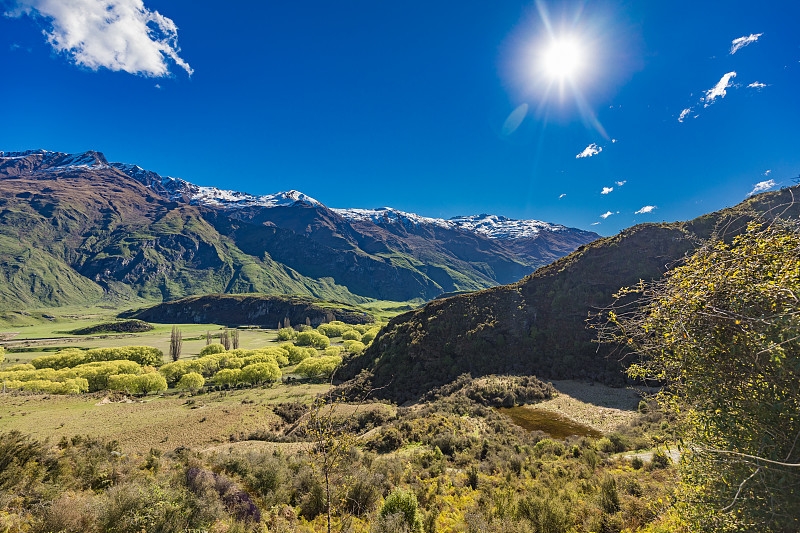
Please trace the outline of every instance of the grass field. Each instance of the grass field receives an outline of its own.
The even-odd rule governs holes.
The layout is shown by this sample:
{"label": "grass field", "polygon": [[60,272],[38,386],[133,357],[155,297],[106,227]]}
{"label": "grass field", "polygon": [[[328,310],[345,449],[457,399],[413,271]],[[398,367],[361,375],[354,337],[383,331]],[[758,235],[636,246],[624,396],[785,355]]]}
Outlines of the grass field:
{"label": "grass field", "polygon": [[268,387],[210,393],[194,396],[174,394],[137,400],[125,399],[122,395],[98,393],[74,396],[48,395],[0,395],[0,428],[4,431],[18,430],[35,437],[56,442],[62,438],[83,435],[119,441],[125,450],[142,453],[151,449],[170,450],[182,445],[195,449],[212,447],[235,440],[245,439],[252,432],[273,428],[279,422],[268,406],[282,402],[309,402],[314,396],[327,390],[328,384],[280,384]]}

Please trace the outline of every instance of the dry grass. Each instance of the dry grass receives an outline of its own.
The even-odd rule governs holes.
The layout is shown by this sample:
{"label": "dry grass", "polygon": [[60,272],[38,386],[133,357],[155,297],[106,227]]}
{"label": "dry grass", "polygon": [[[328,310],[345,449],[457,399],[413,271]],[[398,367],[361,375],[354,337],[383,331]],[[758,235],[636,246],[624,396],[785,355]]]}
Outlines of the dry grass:
{"label": "dry grass", "polygon": [[326,390],[328,385],[302,384],[198,395],[194,397],[171,395],[126,403],[116,402],[106,403],[100,394],[73,396],[7,394],[0,402],[0,427],[2,431],[19,430],[38,438],[55,441],[76,435],[88,435],[109,440],[118,440],[124,449],[133,452],[146,452],[151,448],[166,450],[181,446],[201,448],[229,443],[231,437],[244,438],[252,432],[278,427],[280,420],[271,410],[270,404],[289,401],[310,401],[313,396]]}
{"label": "dry grass", "polygon": [[611,432],[631,421],[637,413],[636,409],[641,398],[641,390],[629,388],[615,388],[602,385],[569,380],[551,382],[558,391],[558,395],[552,399],[536,404],[534,408],[547,410],[559,413],[575,421],[589,426],[604,433]]}

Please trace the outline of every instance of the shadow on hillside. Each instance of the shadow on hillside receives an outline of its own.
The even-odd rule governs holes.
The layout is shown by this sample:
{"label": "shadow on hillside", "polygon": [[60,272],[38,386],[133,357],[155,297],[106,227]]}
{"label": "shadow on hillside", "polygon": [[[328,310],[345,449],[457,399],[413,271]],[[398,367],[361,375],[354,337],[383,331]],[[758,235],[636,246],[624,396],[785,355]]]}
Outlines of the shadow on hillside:
{"label": "shadow on hillside", "polygon": [[580,401],[598,406],[615,409],[630,411],[636,410],[644,392],[654,392],[653,389],[620,387],[616,388],[596,383],[568,380],[556,380],[551,382],[558,392],[567,395]]}

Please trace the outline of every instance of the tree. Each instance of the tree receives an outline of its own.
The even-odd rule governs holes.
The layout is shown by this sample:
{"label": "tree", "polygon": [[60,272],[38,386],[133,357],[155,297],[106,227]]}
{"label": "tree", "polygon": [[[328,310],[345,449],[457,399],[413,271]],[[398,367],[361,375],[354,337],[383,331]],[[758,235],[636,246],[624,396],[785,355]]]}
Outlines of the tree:
{"label": "tree", "polygon": [[239,348],[240,344],[240,333],[238,329],[235,329],[231,331],[231,336],[232,348],[235,350]]}
{"label": "tree", "polygon": [[206,333],[206,345],[210,345],[212,342],[212,337],[209,330]]}
{"label": "tree", "polygon": [[176,327],[178,326],[173,326],[171,335],[169,351],[172,361],[176,361],[180,358],[182,346],[182,336],[181,331]]}
{"label": "tree", "polygon": [[180,390],[188,390],[192,394],[194,394],[204,386],[206,380],[199,373],[193,372],[189,372],[181,377],[176,388]]}
{"label": "tree", "polygon": [[[344,398],[330,399],[319,395],[312,404],[304,426],[306,435],[311,441],[313,445],[309,452],[311,459],[311,465],[316,474],[321,476],[324,484],[325,492],[325,508],[327,519],[327,532],[331,533],[332,498],[331,487],[344,486],[342,468],[343,462],[351,448],[356,444],[357,437],[349,428],[348,420],[343,420],[337,416],[337,407],[344,402]],[[352,413],[348,418],[354,418],[356,413]]]}
{"label": "tree", "polygon": [[284,328],[289,328],[291,327],[291,323],[289,318],[287,317],[285,317],[283,325]]}
{"label": "tree", "polygon": [[231,348],[231,342],[228,329],[226,328],[225,328],[220,335],[220,342],[226,351],[229,351]]}
{"label": "tree", "polygon": [[601,331],[601,338],[625,346],[640,359],[627,370],[631,377],[664,385],[657,397],[661,405],[673,411],[680,421],[685,445],[682,468],[687,514],[700,529],[797,531],[800,514],[800,234],[777,221],[769,226],[750,223],[745,233],[728,242],[718,240],[707,243],[664,279],[621,291],[618,305],[607,312],[608,324]]}

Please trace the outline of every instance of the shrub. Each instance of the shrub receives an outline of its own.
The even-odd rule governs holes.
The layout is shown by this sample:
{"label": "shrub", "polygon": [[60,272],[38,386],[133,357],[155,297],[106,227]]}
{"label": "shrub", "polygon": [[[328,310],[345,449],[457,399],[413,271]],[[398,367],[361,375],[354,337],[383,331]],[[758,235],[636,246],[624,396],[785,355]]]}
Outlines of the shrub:
{"label": "shrub", "polygon": [[321,356],[323,357],[309,358],[304,360],[296,368],[295,372],[299,374],[310,378],[319,376],[326,377],[330,377],[338,366],[342,363],[342,358],[338,356]]}
{"label": "shrub", "polygon": [[395,489],[385,500],[379,512],[379,517],[385,520],[392,515],[398,514],[402,516],[402,521],[408,528],[410,532],[417,533],[422,533],[422,518],[418,508],[418,500],[413,492],[400,489]]}
{"label": "shrub", "polygon": [[153,372],[138,375],[126,374],[122,374],[112,375],[108,377],[108,390],[114,390],[125,391],[131,394],[148,394],[152,392],[161,392],[167,390],[167,381],[160,373]]}
{"label": "shrub", "polygon": [[292,340],[296,338],[298,332],[292,328],[288,327],[286,328],[282,328],[278,331],[277,338],[278,340],[283,341]]}
{"label": "shrub", "polygon": [[240,380],[246,383],[255,384],[278,381],[281,377],[281,372],[277,364],[273,363],[257,363],[246,366],[241,369]]}
{"label": "shrub", "polygon": [[341,336],[343,340],[350,340],[361,341],[362,335],[357,331],[353,329],[354,330],[349,330],[344,332]]}
{"label": "shrub", "polygon": [[73,348],[59,351],[52,355],[40,356],[30,362],[36,369],[51,368],[56,369],[71,368],[81,364],[93,362],[126,360],[135,362],[140,365],[159,366],[163,363],[163,352],[156,348],[145,346],[123,346],[125,347],[97,348],[86,351]]}
{"label": "shrub", "polygon": [[341,337],[343,333],[347,331],[352,329],[353,327],[340,321],[333,321],[326,324],[321,324],[317,329],[320,333],[331,338],[336,337]]}
{"label": "shrub", "polygon": [[221,353],[226,352],[225,348],[222,344],[218,343],[212,343],[202,348],[199,354],[201,358],[202,357],[208,355]]}
{"label": "shrub", "polygon": [[221,370],[214,375],[214,382],[218,385],[235,385],[241,381],[241,369],[226,368]]}
{"label": "shrub", "polygon": [[348,352],[354,355],[360,355],[367,348],[362,342],[358,341],[354,341],[347,346]]}
{"label": "shrub", "polygon": [[192,394],[196,392],[203,387],[205,380],[202,375],[195,372],[191,372],[182,376],[177,385],[178,390],[189,390]]}
{"label": "shrub", "polygon": [[340,355],[342,351],[342,347],[338,346],[330,346],[324,350],[323,354],[326,356],[340,356]]}
{"label": "shrub", "polygon": [[298,334],[296,339],[295,344],[299,346],[313,346],[319,349],[324,349],[330,346],[330,342],[329,337],[323,335],[316,331],[306,331]]}
{"label": "shrub", "polygon": [[380,328],[371,328],[366,331],[362,336],[360,340],[365,344],[369,344],[376,337],[380,330]]}
{"label": "shrub", "polygon": [[296,346],[292,344],[284,344],[279,347],[288,352],[288,360],[290,364],[296,364],[309,357],[313,357],[317,355],[316,349],[312,348]]}

